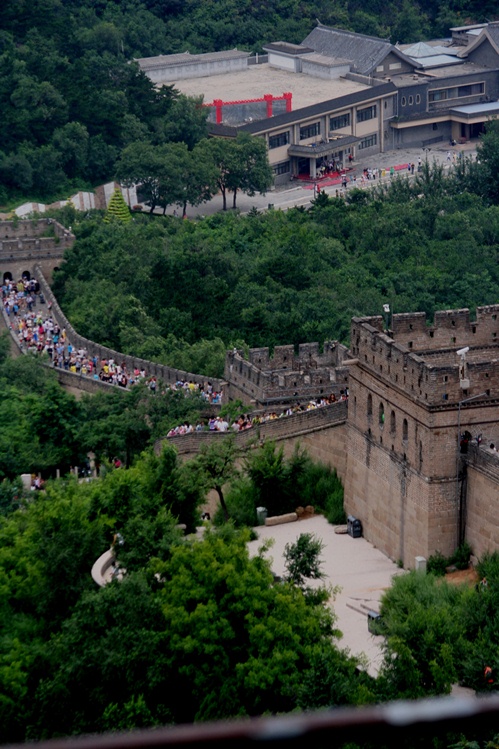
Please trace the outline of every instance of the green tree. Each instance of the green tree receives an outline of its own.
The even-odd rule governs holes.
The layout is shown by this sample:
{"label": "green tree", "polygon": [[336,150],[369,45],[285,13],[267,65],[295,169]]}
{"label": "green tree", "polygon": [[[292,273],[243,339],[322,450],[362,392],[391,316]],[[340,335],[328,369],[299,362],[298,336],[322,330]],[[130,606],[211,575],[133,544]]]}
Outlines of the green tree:
{"label": "green tree", "polygon": [[294,584],[304,589],[306,580],[314,579],[320,580],[326,577],[321,569],[322,562],[320,556],[324,548],[323,542],[312,534],[308,533],[301,533],[293,544],[286,544],[284,553],[286,572],[285,579],[289,582]]}
{"label": "green tree", "polygon": [[495,204],[499,204],[499,122],[492,120],[487,123],[485,132],[482,137],[477,147],[477,154],[480,164],[480,170],[482,173],[482,178],[486,185],[487,195],[490,200]]}
{"label": "green tree", "polygon": [[217,494],[227,522],[229,519],[229,513],[224,494],[224,486],[237,477],[238,473],[236,466],[236,461],[239,451],[232,436],[228,435],[217,441],[202,446],[197,458],[192,463],[193,467],[200,471],[203,477],[205,487],[205,491],[214,490]]}
{"label": "green tree", "polygon": [[477,594],[472,590],[467,590],[438,581],[433,575],[425,575],[418,572],[412,572],[394,579],[392,588],[384,595],[380,612],[386,629],[385,659],[380,676],[380,688],[389,699],[399,696],[410,698],[449,693],[452,684],[459,678],[460,668],[466,652],[465,633],[464,611],[471,605],[471,599]]}
{"label": "green tree", "polygon": [[218,171],[218,184],[223,200],[223,211],[227,208],[227,192],[233,192],[233,208],[235,208],[237,195],[239,190],[251,196],[258,192],[265,193],[272,183],[272,172],[268,162],[266,146],[262,139],[251,136],[246,133],[239,133],[235,139],[225,139],[217,138],[209,140],[206,146],[209,151]]}
{"label": "green tree", "polygon": [[150,212],[153,213],[155,208],[160,204],[163,192],[161,182],[161,176],[166,168],[157,148],[146,142],[131,143],[123,150],[116,168],[116,177],[119,182],[127,187],[138,185],[144,202],[150,206]]}
{"label": "green tree", "polygon": [[182,171],[178,178],[181,198],[178,204],[182,206],[183,216],[186,217],[187,205],[196,206],[211,199],[218,189],[217,178],[217,170],[205,146],[206,141],[200,141],[192,150],[186,154],[182,166]]}
{"label": "green tree", "polygon": [[104,220],[106,222],[117,221],[125,224],[131,222],[131,216],[130,211],[124,200],[120,187],[115,187],[115,188],[109,202]]}
{"label": "green tree", "polygon": [[237,194],[239,190],[251,196],[258,192],[264,194],[273,183],[273,173],[268,161],[267,147],[263,139],[251,136],[245,133],[238,133],[235,143],[236,149],[234,159],[236,165],[232,173],[229,184],[233,195],[233,206],[235,210]]}

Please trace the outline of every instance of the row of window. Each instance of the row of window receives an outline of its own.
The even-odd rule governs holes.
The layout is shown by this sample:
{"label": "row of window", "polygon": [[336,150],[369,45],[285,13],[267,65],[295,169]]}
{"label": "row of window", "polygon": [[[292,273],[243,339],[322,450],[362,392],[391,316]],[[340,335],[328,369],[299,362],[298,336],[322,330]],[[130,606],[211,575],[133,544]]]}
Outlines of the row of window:
{"label": "row of window", "polygon": [[[411,95],[407,98],[404,96],[401,97],[401,106],[406,106],[407,103],[410,106],[412,106],[414,102],[414,97]],[[420,104],[421,102],[421,98],[420,94],[415,95],[415,100],[416,104]]]}
{"label": "row of window", "polygon": [[330,117],[330,131],[338,130],[350,126],[350,113],[346,113],[336,117]]}
{"label": "row of window", "polygon": [[269,150],[287,145],[290,141],[290,135],[289,130],[278,134],[269,136]]}
{"label": "row of window", "polygon": [[357,122],[363,122],[372,119],[376,118],[377,114],[377,108],[376,104],[372,105],[372,106],[362,109],[357,110]]}
{"label": "row of window", "polygon": [[278,163],[273,166],[273,171],[274,175],[279,175],[289,173],[291,168],[289,159],[288,161]]}
{"label": "row of window", "polygon": [[300,140],[303,140],[320,135],[321,131],[320,122],[317,122],[312,124],[304,126],[305,127],[300,127]]}
{"label": "row of window", "polygon": [[373,134],[363,139],[359,142],[357,147],[359,151],[360,150],[370,148],[377,145],[377,134]]}
{"label": "row of window", "polygon": [[[385,413],[384,404],[380,402],[378,410],[378,419],[380,427],[383,427],[385,423]],[[396,418],[395,411],[391,409],[390,418],[390,433],[394,435],[396,434]],[[367,416],[369,420],[373,415],[373,406],[372,395],[368,393],[367,402]],[[403,441],[408,441],[408,422],[406,418],[404,418],[402,424],[402,437]]]}
{"label": "row of window", "polygon": [[[330,118],[330,131],[341,129],[350,126],[351,120],[350,113],[345,113],[345,114],[333,117]],[[356,117],[356,121],[360,123],[377,117],[377,104],[373,105],[362,109],[357,110]],[[300,128],[300,141],[321,134],[320,122],[317,122]]]}
{"label": "row of window", "polygon": [[474,95],[483,94],[485,90],[485,85],[483,81],[478,83],[469,84],[443,89],[436,89],[432,91],[429,91],[429,103],[470,96]]}

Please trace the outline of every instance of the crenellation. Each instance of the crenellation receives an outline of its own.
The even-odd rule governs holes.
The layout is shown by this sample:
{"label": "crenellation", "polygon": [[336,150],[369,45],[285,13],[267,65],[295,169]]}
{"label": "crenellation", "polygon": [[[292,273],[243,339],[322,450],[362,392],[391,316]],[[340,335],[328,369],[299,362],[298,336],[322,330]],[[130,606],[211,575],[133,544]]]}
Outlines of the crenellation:
{"label": "crenellation", "polygon": [[317,342],[298,345],[298,355],[293,345],[276,346],[271,357],[268,348],[250,349],[248,360],[244,359],[243,351],[232,351],[227,353],[225,369],[225,376],[228,383],[228,400],[241,399],[246,403],[253,402],[261,405],[292,399],[296,402],[302,399],[311,399],[322,396],[326,397],[333,393],[337,396],[348,383],[348,368],[343,365],[349,354],[345,346],[336,341],[327,341],[321,350]]}

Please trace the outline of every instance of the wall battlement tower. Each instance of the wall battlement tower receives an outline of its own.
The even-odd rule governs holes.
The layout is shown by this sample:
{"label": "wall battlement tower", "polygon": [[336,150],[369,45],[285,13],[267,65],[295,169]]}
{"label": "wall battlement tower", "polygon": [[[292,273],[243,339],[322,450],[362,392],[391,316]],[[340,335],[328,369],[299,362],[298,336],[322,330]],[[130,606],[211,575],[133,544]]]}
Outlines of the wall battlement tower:
{"label": "wall battlement tower", "polygon": [[427,556],[439,550],[448,556],[463,538],[466,521],[464,510],[465,488],[459,448],[459,434],[466,430],[474,435],[480,432],[492,435],[499,431],[497,408],[499,404],[499,305],[476,309],[476,320],[471,320],[469,309],[451,310],[436,313],[433,324],[428,324],[424,313],[393,315],[390,331],[385,331],[383,317],[353,318],[351,332],[352,359],[349,363],[349,384],[350,392],[348,425],[349,445],[345,495],[347,510],[362,519],[366,536],[393,558],[402,560],[406,566],[412,566],[415,555]]}

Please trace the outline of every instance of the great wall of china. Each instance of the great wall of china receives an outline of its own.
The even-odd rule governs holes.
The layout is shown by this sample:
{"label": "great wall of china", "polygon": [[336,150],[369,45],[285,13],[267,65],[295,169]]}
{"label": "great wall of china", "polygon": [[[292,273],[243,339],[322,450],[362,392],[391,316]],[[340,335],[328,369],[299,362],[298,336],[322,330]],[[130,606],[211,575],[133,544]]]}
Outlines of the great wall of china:
{"label": "great wall of china", "polygon": [[[488,441],[499,442],[499,305],[478,308],[474,316],[467,309],[438,312],[430,322],[423,313],[393,314],[389,329],[381,316],[352,319],[351,352],[337,342],[328,341],[321,351],[317,343],[302,344],[296,352],[293,346],[252,349],[247,360],[239,350],[227,354],[224,381],[212,381],[223,389],[228,400],[241,399],[249,410],[274,408],[327,395],[349,388],[349,399],[268,422],[234,436],[241,446],[256,444],[267,438],[281,442],[289,454],[299,440],[315,459],[335,467],[345,485],[345,509],[361,519],[365,536],[392,558],[411,568],[416,556],[428,556],[438,550],[448,556],[464,539],[471,544],[477,556],[499,548],[499,456],[488,448]],[[126,361],[129,367],[140,366],[167,384],[182,379],[204,382],[206,377],[124,355],[83,338],[70,326],[50,288],[50,278],[75,238],[60,225],[43,220],[0,223],[0,271],[3,277],[19,278],[25,272],[35,275],[59,325],[65,327],[74,345],[88,349],[89,355]],[[181,456],[193,456],[206,441],[221,439],[223,435],[201,432],[170,438]],[[91,391],[113,386],[58,369],[60,382],[71,389]],[[484,438],[468,445],[466,453],[461,451],[463,432]]]}

